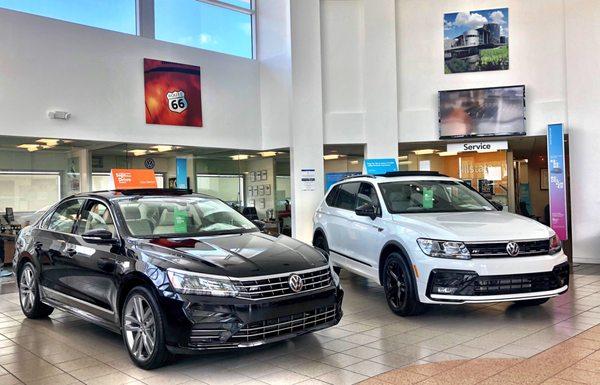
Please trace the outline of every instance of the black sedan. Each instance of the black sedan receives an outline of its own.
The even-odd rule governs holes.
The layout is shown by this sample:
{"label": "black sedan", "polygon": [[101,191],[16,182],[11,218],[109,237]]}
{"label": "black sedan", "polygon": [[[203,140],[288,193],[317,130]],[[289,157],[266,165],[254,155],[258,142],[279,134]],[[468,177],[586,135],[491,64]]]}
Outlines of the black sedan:
{"label": "black sedan", "polygon": [[231,348],[250,347],[289,338],[337,324],[342,316],[341,304],[343,292],[325,254],[299,241],[283,236],[273,237],[263,233],[250,221],[218,199],[185,191],[153,189],[86,193],[68,197],[51,208],[33,225],[22,230],[18,238],[13,268],[18,279],[21,307],[28,318],[46,317],[56,308],[69,312],[122,334],[131,359],[140,367],[150,369],[163,365],[172,354]]}

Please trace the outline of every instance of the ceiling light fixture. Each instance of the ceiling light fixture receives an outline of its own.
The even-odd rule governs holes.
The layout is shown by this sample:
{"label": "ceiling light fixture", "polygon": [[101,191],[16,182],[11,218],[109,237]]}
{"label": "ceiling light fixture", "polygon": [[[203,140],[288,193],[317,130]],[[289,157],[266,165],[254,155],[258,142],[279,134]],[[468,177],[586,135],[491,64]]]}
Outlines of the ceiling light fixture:
{"label": "ceiling light fixture", "polygon": [[38,150],[42,147],[38,144],[22,144],[17,146],[17,148],[19,148],[27,150],[29,152],[33,152]]}
{"label": "ceiling light fixture", "polygon": [[413,153],[417,155],[427,155],[432,154],[438,151],[439,150],[431,149],[423,149],[421,150],[414,150]]}
{"label": "ceiling light fixture", "polygon": [[340,158],[342,156],[338,154],[327,154],[329,155],[324,155],[323,158],[325,160],[336,160]]}
{"label": "ceiling light fixture", "polygon": [[409,160],[408,159],[408,155],[401,155],[403,156],[398,156],[398,160],[401,161]]}
{"label": "ceiling light fixture", "polygon": [[139,156],[144,155],[147,153],[147,150],[143,149],[135,149],[131,150],[129,150],[127,151],[135,156]]}
{"label": "ceiling light fixture", "polygon": [[454,156],[458,154],[457,152],[445,151],[437,153],[437,155],[444,157],[447,156]]}
{"label": "ceiling light fixture", "polygon": [[412,161],[401,161],[397,163],[400,165],[408,165],[412,163]]}
{"label": "ceiling light fixture", "polygon": [[263,157],[273,157],[277,155],[279,153],[275,151],[264,151],[262,152],[257,152]]}
{"label": "ceiling light fixture", "polygon": [[60,141],[61,140],[56,139],[52,139],[42,138],[35,141],[38,143],[43,143],[45,146],[50,147],[54,147],[58,145]]}
{"label": "ceiling light fixture", "polygon": [[175,148],[173,146],[169,145],[157,145],[150,148],[154,149],[159,152],[166,152],[171,151]]}
{"label": "ceiling light fixture", "polygon": [[233,155],[229,157],[233,160],[239,161],[237,160],[246,160],[250,158],[250,155],[244,154],[239,154],[237,155]]}

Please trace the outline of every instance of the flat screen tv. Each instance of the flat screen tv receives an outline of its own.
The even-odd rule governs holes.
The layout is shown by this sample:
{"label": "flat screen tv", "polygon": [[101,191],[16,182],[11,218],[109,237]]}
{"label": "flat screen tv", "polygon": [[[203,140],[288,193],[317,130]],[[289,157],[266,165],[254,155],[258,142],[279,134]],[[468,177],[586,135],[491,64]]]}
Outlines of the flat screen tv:
{"label": "flat screen tv", "polygon": [[487,136],[525,135],[525,85],[517,86],[444,91],[439,91],[439,133],[441,139]]}

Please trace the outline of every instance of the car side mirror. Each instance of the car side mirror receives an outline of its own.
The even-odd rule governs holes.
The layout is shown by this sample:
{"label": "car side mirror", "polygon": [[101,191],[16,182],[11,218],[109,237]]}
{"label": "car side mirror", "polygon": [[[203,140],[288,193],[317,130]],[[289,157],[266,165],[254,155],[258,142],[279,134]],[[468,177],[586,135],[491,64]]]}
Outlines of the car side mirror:
{"label": "car side mirror", "polygon": [[363,216],[371,218],[373,220],[378,216],[377,211],[377,210],[373,204],[369,203],[365,203],[355,209],[355,214],[359,216]]}
{"label": "car side mirror", "polygon": [[114,238],[112,233],[105,229],[95,229],[85,232],[82,236],[83,240],[89,243],[98,244],[113,244],[117,243],[117,239]]}
{"label": "car side mirror", "polygon": [[503,211],[504,207],[503,204],[495,201],[490,201],[490,202],[494,207],[498,211]]}
{"label": "car side mirror", "polygon": [[252,220],[252,222],[261,232],[264,231],[266,225],[264,221],[259,220],[255,219],[256,220]]}

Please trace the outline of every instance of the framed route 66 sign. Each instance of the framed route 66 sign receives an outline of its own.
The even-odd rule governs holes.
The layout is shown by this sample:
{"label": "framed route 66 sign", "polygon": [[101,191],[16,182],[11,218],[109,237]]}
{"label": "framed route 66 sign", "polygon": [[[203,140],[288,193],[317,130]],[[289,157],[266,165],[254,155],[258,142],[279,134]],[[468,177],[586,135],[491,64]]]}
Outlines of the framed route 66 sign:
{"label": "framed route 66 sign", "polygon": [[144,58],[144,67],[145,102],[146,110],[146,123],[151,124],[186,126],[202,127],[201,82],[200,67],[196,66]]}

